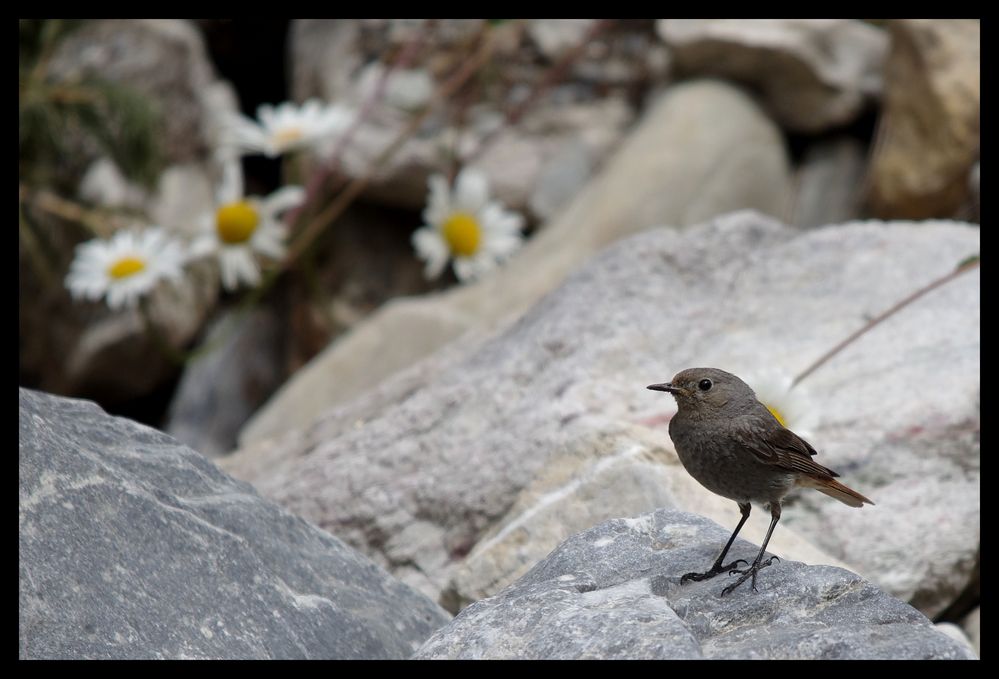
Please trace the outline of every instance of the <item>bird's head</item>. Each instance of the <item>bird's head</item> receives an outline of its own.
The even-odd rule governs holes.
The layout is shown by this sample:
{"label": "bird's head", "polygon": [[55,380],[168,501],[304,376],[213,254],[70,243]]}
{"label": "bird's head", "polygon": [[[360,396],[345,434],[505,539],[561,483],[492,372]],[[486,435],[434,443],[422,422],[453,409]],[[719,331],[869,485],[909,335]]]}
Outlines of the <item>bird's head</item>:
{"label": "bird's head", "polygon": [[691,368],[679,372],[667,383],[649,385],[647,389],[668,392],[673,395],[681,412],[689,410],[693,413],[727,412],[735,408],[745,407],[744,404],[753,404],[758,403],[753,390],[737,376],[722,370],[713,368]]}

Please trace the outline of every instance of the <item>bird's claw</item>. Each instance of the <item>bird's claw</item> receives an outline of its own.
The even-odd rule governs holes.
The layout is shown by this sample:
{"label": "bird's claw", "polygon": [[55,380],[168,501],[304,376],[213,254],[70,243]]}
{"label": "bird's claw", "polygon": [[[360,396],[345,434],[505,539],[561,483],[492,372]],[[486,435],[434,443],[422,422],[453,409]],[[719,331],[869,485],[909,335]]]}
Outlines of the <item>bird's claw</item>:
{"label": "bird's claw", "polygon": [[756,586],[756,578],[759,571],[763,568],[772,564],[774,559],[781,560],[775,556],[771,556],[767,560],[762,562],[758,559],[750,566],[743,570],[731,570],[729,575],[738,574],[742,576],[733,584],[723,589],[720,596],[724,597],[725,595],[729,594],[747,580],[751,578],[751,586],[754,592],[759,592]]}
{"label": "bird's claw", "polygon": [[747,560],[739,559],[726,565],[716,564],[708,571],[701,573],[692,572],[683,575],[680,580],[681,585],[691,580],[696,581],[701,581],[712,578],[721,573],[726,571],[735,572],[730,570],[740,562],[748,565]]}

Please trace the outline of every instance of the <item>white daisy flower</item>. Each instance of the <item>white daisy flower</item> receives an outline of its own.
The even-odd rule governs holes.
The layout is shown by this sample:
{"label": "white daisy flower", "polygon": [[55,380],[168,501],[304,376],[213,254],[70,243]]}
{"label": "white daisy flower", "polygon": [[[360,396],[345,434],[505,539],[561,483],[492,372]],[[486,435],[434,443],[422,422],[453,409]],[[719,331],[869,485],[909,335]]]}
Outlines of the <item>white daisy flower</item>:
{"label": "white daisy flower", "polygon": [[261,153],[270,157],[276,157],[288,151],[314,146],[346,130],[352,122],[354,115],[350,109],[340,105],[325,105],[317,99],[310,99],[300,106],[288,101],[276,106],[266,104],[259,106],[257,114],[258,122],[239,114],[230,114],[225,121],[224,137],[227,143],[235,146],[243,153]]}
{"label": "white daisy flower", "polygon": [[426,261],[425,274],[427,278],[436,278],[441,274],[449,259],[453,260],[453,268],[460,281],[477,279],[494,268],[520,247],[523,239],[521,233],[524,221],[521,215],[504,209],[499,202],[489,200],[488,178],[480,171],[468,167],[457,176],[453,194],[443,174],[430,176],[428,204],[423,214],[426,225],[413,233],[412,242],[419,256]]}
{"label": "white daisy flower", "polygon": [[223,180],[217,196],[217,206],[214,212],[202,216],[198,224],[200,231],[191,248],[192,255],[199,257],[213,255],[218,256],[223,286],[229,291],[238,288],[241,282],[255,287],[260,281],[261,275],[257,260],[257,253],[277,260],[285,255],[285,228],[277,216],[282,212],[301,204],[305,197],[305,190],[296,186],[283,187],[264,199],[243,196],[242,173],[238,161],[231,160],[224,165]]}
{"label": "white daisy flower", "polygon": [[781,425],[806,438],[812,434],[819,421],[819,412],[812,401],[807,390],[799,385],[792,388],[792,377],[774,372],[761,372],[755,374],[749,373],[745,380],[754,391],[759,401],[764,404]]}
{"label": "white daisy flower", "polygon": [[168,237],[163,229],[155,227],[139,231],[119,231],[108,240],[95,239],[76,246],[76,254],[65,280],[66,285],[73,297],[95,301],[105,296],[110,309],[134,308],[139,298],[151,291],[162,278],[177,280],[182,276],[185,254],[181,245]]}

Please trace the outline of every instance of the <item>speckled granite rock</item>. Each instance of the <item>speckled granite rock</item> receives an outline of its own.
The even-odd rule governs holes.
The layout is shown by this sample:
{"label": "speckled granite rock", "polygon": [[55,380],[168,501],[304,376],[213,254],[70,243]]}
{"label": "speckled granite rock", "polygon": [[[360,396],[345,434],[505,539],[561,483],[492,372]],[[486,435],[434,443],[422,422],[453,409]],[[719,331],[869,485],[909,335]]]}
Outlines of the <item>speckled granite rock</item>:
{"label": "speckled granite rock", "polygon": [[[679,585],[682,573],[705,570],[726,540],[729,531],[701,517],[677,511],[661,510],[634,518],[611,520],[570,538],[520,580],[496,596],[473,604],[430,638],[415,656],[424,659],[635,659],[975,659],[970,647],[937,630],[924,615],[854,574],[838,568],[780,561],[760,572],[755,593],[747,583],[726,597],[718,596],[730,576],[724,574],[703,582]],[[729,554],[752,559],[758,548],[738,539]]]}
{"label": "speckled granite rock", "polygon": [[[467,335],[350,403],[285,436],[246,447],[221,464],[236,476],[252,482],[265,494],[369,554],[404,580],[437,599],[475,546],[506,530],[512,556],[522,535],[518,528],[558,508],[541,502],[577,478],[595,479],[561,495],[566,506],[606,497],[605,489],[623,480],[605,462],[637,446],[633,459],[617,469],[637,483],[643,466],[687,477],[673,458],[665,423],[673,405],[644,388],[690,366],[717,366],[742,375],[764,366],[791,378],[863,324],[980,250],[980,229],[956,222],[857,222],[800,232],[757,213],[740,211],[687,230],[656,229],[616,244],[586,264],[521,317],[492,334]],[[811,491],[790,498],[781,523],[889,592],[934,617],[976,578],[980,533],[980,274],[972,271],[936,290],[873,329],[804,381],[811,397],[804,407],[817,417],[809,440],[820,453],[817,459],[878,504],[860,511]],[[636,490],[653,508],[668,499],[684,510],[700,489],[681,493],[685,479],[650,489],[651,472]],[[519,558],[508,558],[509,575],[539,558],[535,542]],[[554,548],[562,538],[548,527],[526,536]],[[711,516],[734,526],[738,512],[730,501],[726,516]],[[607,511],[641,511],[622,502]],[[545,490],[536,486],[545,477],[553,481]]]}
{"label": "speckled granite rock", "polygon": [[229,478],[204,457],[162,433],[121,418],[110,417],[92,403],[21,389],[19,396],[19,658],[401,658],[409,656],[430,633],[449,619],[445,612],[330,535],[259,497],[247,484]]}

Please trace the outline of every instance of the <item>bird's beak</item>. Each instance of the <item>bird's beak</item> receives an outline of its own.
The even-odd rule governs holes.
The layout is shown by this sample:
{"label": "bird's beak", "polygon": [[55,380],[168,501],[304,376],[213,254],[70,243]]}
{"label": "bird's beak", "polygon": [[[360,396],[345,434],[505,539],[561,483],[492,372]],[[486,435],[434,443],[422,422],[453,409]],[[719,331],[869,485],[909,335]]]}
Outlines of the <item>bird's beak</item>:
{"label": "bird's beak", "polygon": [[646,389],[652,390],[668,392],[672,393],[676,393],[677,389],[670,383],[664,383],[660,384],[656,384],[650,385]]}

